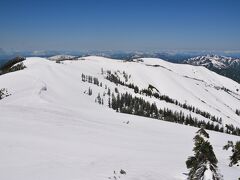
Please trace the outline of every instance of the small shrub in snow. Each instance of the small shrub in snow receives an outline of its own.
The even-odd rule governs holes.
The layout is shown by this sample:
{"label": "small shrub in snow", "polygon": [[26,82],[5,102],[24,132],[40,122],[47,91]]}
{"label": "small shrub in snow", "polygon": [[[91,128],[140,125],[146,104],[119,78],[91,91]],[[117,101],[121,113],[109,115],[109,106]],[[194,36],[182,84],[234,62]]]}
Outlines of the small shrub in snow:
{"label": "small shrub in snow", "polygon": [[121,169],[118,173],[118,171],[113,171],[113,176],[108,177],[108,179],[115,180],[120,180],[121,178],[122,177],[126,175],[127,174],[126,171],[125,171]]}
{"label": "small shrub in snow", "polygon": [[240,110],[238,109],[236,109],[236,113],[239,117],[240,115]]}
{"label": "small shrub in snow", "polygon": [[126,170],[125,172],[122,168],[120,171],[120,174],[126,175]]}
{"label": "small shrub in snow", "polygon": [[12,94],[9,94],[7,89],[6,88],[2,88],[1,90],[0,88],[0,100],[11,95]]}

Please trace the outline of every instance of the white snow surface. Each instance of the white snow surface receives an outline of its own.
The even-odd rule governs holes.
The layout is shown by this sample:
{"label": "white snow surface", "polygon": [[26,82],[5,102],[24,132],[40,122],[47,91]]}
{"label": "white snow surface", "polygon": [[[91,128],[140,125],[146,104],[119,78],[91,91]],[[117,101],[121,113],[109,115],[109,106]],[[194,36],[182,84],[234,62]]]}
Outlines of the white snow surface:
{"label": "white snow surface", "polygon": [[[159,59],[144,58],[142,62],[126,62],[99,57],[89,56],[80,61],[64,61],[62,65],[42,58],[28,58],[23,62],[27,67],[26,69],[0,76],[0,88],[7,88],[12,95],[0,100],[0,110],[1,114],[0,121],[0,179],[7,180],[103,180],[111,179],[124,180],[169,180],[186,179],[188,171],[185,164],[188,156],[192,155],[193,139],[197,128],[137,116],[118,113],[107,107],[107,97],[104,101],[105,105],[98,105],[94,101],[99,92],[102,94],[106,91],[104,87],[106,85],[114,91],[115,85],[105,79],[101,72],[101,68],[105,71],[109,70],[124,71],[132,76],[129,81],[142,88],[147,88],[149,84],[155,86],[160,92],[183,103],[186,102],[219,117],[223,118],[224,123],[239,126],[240,119],[235,113],[236,108],[240,107],[239,94],[235,89],[240,89],[240,84],[210,71],[205,68],[188,65],[173,64]],[[221,150],[228,140],[237,141],[239,137],[216,132],[208,131],[210,135],[210,140],[219,161],[219,169],[225,180],[233,180],[240,177],[240,167],[228,167],[231,152]],[[118,86],[120,92],[128,92],[156,103],[158,107],[166,107],[177,111],[181,110],[185,113],[207,121],[207,119],[176,106],[153,98],[145,97],[134,93],[132,89],[126,87]],[[80,80],[82,73],[96,77],[103,83],[103,88]],[[226,92],[213,87],[225,87],[235,93],[233,94]],[[83,93],[91,87],[94,95],[90,96]],[[122,169],[126,171],[126,175],[118,173]],[[159,65],[154,67],[148,65]]]}
{"label": "white snow surface", "polygon": [[52,56],[47,59],[51,60],[55,60],[53,61],[62,60],[72,60],[77,58],[77,56],[67,55],[54,55],[56,56]]}

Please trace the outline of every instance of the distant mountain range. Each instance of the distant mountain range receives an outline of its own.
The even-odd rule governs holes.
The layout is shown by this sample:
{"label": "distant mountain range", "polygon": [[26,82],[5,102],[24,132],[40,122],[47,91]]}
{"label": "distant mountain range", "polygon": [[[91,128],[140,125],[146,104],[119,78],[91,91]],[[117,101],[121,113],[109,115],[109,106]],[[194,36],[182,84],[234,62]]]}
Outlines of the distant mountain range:
{"label": "distant mountain range", "polygon": [[189,60],[184,61],[184,63],[199,66],[203,66],[219,74],[230,78],[240,83],[240,60],[239,58],[235,58],[223,56],[211,55],[208,55],[204,56],[200,56],[187,59]]}
{"label": "distant mountain range", "polygon": [[43,50],[27,51],[23,51],[5,50],[1,48],[0,49],[0,66],[2,62],[13,58],[17,56],[28,57],[45,57],[43,58],[54,56],[61,54],[76,56],[81,56],[79,57],[92,55],[106,57],[114,59],[118,59],[129,60],[137,57],[138,58],[149,58],[160,58],[171,62],[180,63],[187,59],[198,56],[202,56],[208,54],[215,54],[225,56],[229,56],[237,58],[240,58],[240,51],[209,51],[177,50],[168,50],[146,51],[110,51],[112,50],[104,51],[100,51],[94,50],[84,51],[78,50],[80,51],[74,51],[62,50],[64,51],[56,50]]}

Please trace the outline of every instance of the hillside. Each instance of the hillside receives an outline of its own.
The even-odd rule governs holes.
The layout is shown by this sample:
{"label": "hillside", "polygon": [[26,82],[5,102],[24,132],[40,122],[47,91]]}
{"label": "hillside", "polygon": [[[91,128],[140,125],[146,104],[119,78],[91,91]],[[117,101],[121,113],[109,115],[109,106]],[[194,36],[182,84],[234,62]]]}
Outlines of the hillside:
{"label": "hillside", "polygon": [[[75,61],[62,61],[58,63],[42,58],[27,58],[23,63],[26,68],[22,70],[5,74],[0,76],[0,89],[5,87],[10,95],[0,100],[1,117],[0,122],[0,157],[1,161],[0,172],[0,179],[12,180],[53,179],[59,180],[64,179],[72,180],[76,179],[93,180],[117,179],[130,180],[136,179],[141,180],[151,179],[156,180],[160,177],[165,180],[186,179],[187,170],[185,164],[187,157],[192,154],[193,138],[197,128],[175,123],[166,122],[167,116],[155,118],[150,118],[115,112],[112,108],[108,107],[112,97],[126,92],[134,97],[141,98],[150,103],[155,103],[158,109],[168,108],[170,110],[201,121],[222,127],[224,132],[233,133],[224,125],[231,125],[240,128],[240,117],[235,112],[240,106],[240,85],[232,80],[217,74],[203,67],[170,63],[160,59],[148,58],[137,59],[133,62],[122,61],[93,56],[88,56]],[[225,179],[237,179],[240,175],[239,167],[230,167],[228,158],[231,152],[221,150],[228,140],[237,141],[240,137],[213,131],[209,131],[210,139],[219,162],[219,168]],[[122,169],[126,171],[126,175],[118,173]],[[116,109],[122,112],[124,109]]]}

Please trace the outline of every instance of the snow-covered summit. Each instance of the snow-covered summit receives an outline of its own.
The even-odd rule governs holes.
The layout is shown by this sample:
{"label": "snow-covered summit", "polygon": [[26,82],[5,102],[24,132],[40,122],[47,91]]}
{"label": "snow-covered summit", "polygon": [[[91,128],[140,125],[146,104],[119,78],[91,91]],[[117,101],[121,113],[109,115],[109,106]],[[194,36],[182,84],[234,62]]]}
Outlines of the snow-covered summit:
{"label": "snow-covered summit", "polygon": [[190,58],[184,62],[193,65],[204,66],[209,68],[214,67],[220,69],[228,68],[229,67],[233,66],[240,65],[240,59],[229,57],[223,56],[211,55],[207,55],[205,56],[201,56]]}

